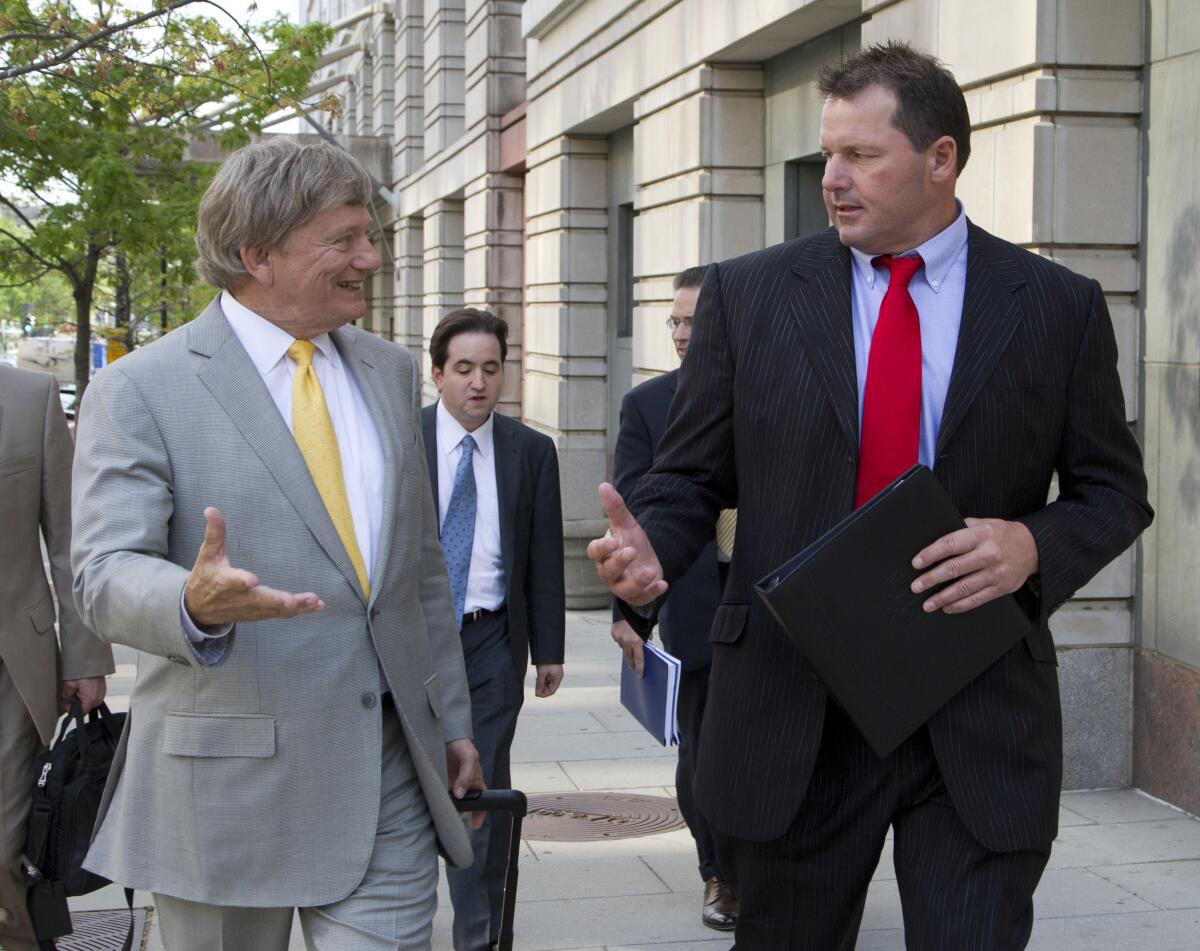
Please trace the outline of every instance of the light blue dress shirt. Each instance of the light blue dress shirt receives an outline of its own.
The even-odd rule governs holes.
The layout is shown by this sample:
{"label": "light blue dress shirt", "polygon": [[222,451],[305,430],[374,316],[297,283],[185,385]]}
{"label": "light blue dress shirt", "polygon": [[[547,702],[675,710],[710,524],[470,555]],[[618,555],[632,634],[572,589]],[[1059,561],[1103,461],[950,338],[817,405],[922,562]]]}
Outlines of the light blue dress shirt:
{"label": "light blue dress shirt", "polygon": [[[956,202],[958,215],[951,225],[918,247],[904,252],[900,256],[920,255],[925,264],[913,277],[909,285],[909,292],[919,313],[922,355],[921,421],[918,462],[932,469],[945,400],[953,367],[962,313],[967,266],[967,222],[962,204]],[[873,257],[852,248],[852,310],[860,427],[871,340],[884,296],[889,284],[889,270],[884,266],[872,266]]]}

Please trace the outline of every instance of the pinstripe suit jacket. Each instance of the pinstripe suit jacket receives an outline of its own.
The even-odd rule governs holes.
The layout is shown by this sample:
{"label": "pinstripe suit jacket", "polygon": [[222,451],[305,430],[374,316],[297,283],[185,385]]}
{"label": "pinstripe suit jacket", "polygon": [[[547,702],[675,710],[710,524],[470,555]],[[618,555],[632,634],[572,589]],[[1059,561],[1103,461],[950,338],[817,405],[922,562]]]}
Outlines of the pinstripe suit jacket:
{"label": "pinstripe suit jacket", "polygon": [[[711,635],[715,650],[697,781],[699,807],[716,827],[734,836],[765,841],[784,833],[800,806],[820,743],[826,694],[801,655],[753,593],[752,584],[852,511],[858,448],[858,408],[851,314],[850,255],[833,229],[713,266],[706,276],[671,418],[652,472],[643,478],[632,504],[671,581],[683,574],[711,535],[720,508],[738,506],[738,543]],[[1039,545],[1040,573],[1025,601],[1035,631],[949,702],[928,724],[934,749],[954,805],[976,838],[991,849],[1009,850],[1049,843],[1056,833],[1061,770],[1061,725],[1054,648],[1047,624],[1050,613],[1136,538],[1152,518],[1138,447],[1126,423],[1111,324],[1099,285],[971,226],[962,324],[937,447],[935,473],[964,515],[1021,520]],[[1046,504],[1054,473],[1058,476],[1058,498]]]}
{"label": "pinstripe suit jacket", "polygon": [[[447,792],[445,742],[471,734],[468,688],[421,448],[418,369],[408,352],[356,328],[343,326],[330,335],[362,392],[380,438],[385,462],[381,530],[368,601],[292,435],[219,306],[218,297],[195,321],[102,370],[84,397],[75,458],[73,552],[76,600],[87,625],[103,639],[141,651],[127,727],[109,781],[87,867],[125,885],[209,904],[267,907],[323,905],[348,895],[364,876],[377,831],[381,770],[381,690],[390,688],[441,848],[459,865],[471,863],[470,843]],[[321,611],[286,620],[239,623],[218,662],[206,666],[190,648],[180,622],[180,595],[204,535],[203,509],[210,504],[225,514],[229,560],[277,589],[316,592],[326,604]]]}

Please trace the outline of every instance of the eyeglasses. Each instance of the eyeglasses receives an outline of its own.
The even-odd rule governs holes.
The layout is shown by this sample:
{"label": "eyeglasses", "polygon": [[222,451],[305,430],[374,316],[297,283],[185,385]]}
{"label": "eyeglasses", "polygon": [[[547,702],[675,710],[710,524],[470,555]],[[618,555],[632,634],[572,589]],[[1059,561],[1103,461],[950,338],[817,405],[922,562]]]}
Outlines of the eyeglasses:
{"label": "eyeglasses", "polygon": [[681,324],[690,331],[692,326],[693,321],[693,317],[688,317],[680,318],[672,315],[667,317],[665,323],[667,327],[673,331]]}

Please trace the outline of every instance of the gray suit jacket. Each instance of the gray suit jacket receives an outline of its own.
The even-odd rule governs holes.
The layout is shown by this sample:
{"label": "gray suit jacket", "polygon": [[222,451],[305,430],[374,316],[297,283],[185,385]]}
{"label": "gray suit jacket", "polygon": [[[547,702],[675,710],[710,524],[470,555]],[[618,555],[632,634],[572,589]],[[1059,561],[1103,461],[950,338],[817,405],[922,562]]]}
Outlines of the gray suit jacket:
{"label": "gray suit jacket", "polygon": [[[48,374],[0,365],[0,521],[4,534],[0,573],[0,660],[8,671],[44,743],[50,743],[59,714],[59,680],[106,675],[114,671],[111,649],[87,631],[73,603],[70,563],[70,480],[73,445],[60,404],[55,379]],[[40,536],[45,538],[56,595],[60,598],[58,616],[61,654],[55,636],[55,597],[51,592],[43,563]]]}
{"label": "gray suit jacket", "polygon": [[[194,322],[113,364],[97,376],[83,400],[75,474],[75,596],[87,623],[102,637],[143,651],[131,704],[132,715],[110,780],[87,866],[117,882],[200,902],[258,907],[322,905],[348,895],[364,875],[376,834],[381,768],[381,690],[391,689],[442,850],[455,865],[471,863],[469,840],[447,792],[445,742],[471,735],[468,688],[427,481],[420,434],[418,369],[408,352],[356,328],[344,327],[331,334],[371,410],[385,456],[384,510],[369,603],[364,603],[351,565],[291,433],[215,300]],[[204,534],[203,509],[214,504],[226,517],[228,558],[274,588],[319,593],[323,610],[293,619],[238,624],[218,662],[205,667],[181,631],[179,598]]]}

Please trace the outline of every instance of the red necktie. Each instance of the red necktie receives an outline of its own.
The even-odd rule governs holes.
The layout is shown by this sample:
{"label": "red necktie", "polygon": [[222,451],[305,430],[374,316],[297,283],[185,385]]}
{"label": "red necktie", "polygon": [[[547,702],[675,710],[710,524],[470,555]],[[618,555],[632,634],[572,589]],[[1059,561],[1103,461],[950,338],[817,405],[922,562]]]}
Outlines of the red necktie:
{"label": "red necktie", "polygon": [[921,343],[919,315],[908,289],[909,282],[924,263],[919,256],[905,257],[879,256],[871,264],[887,266],[890,272],[890,283],[883,299],[870,345],[862,415],[860,451],[856,485],[855,508],[862,505],[899,475],[918,461],[921,412]]}

